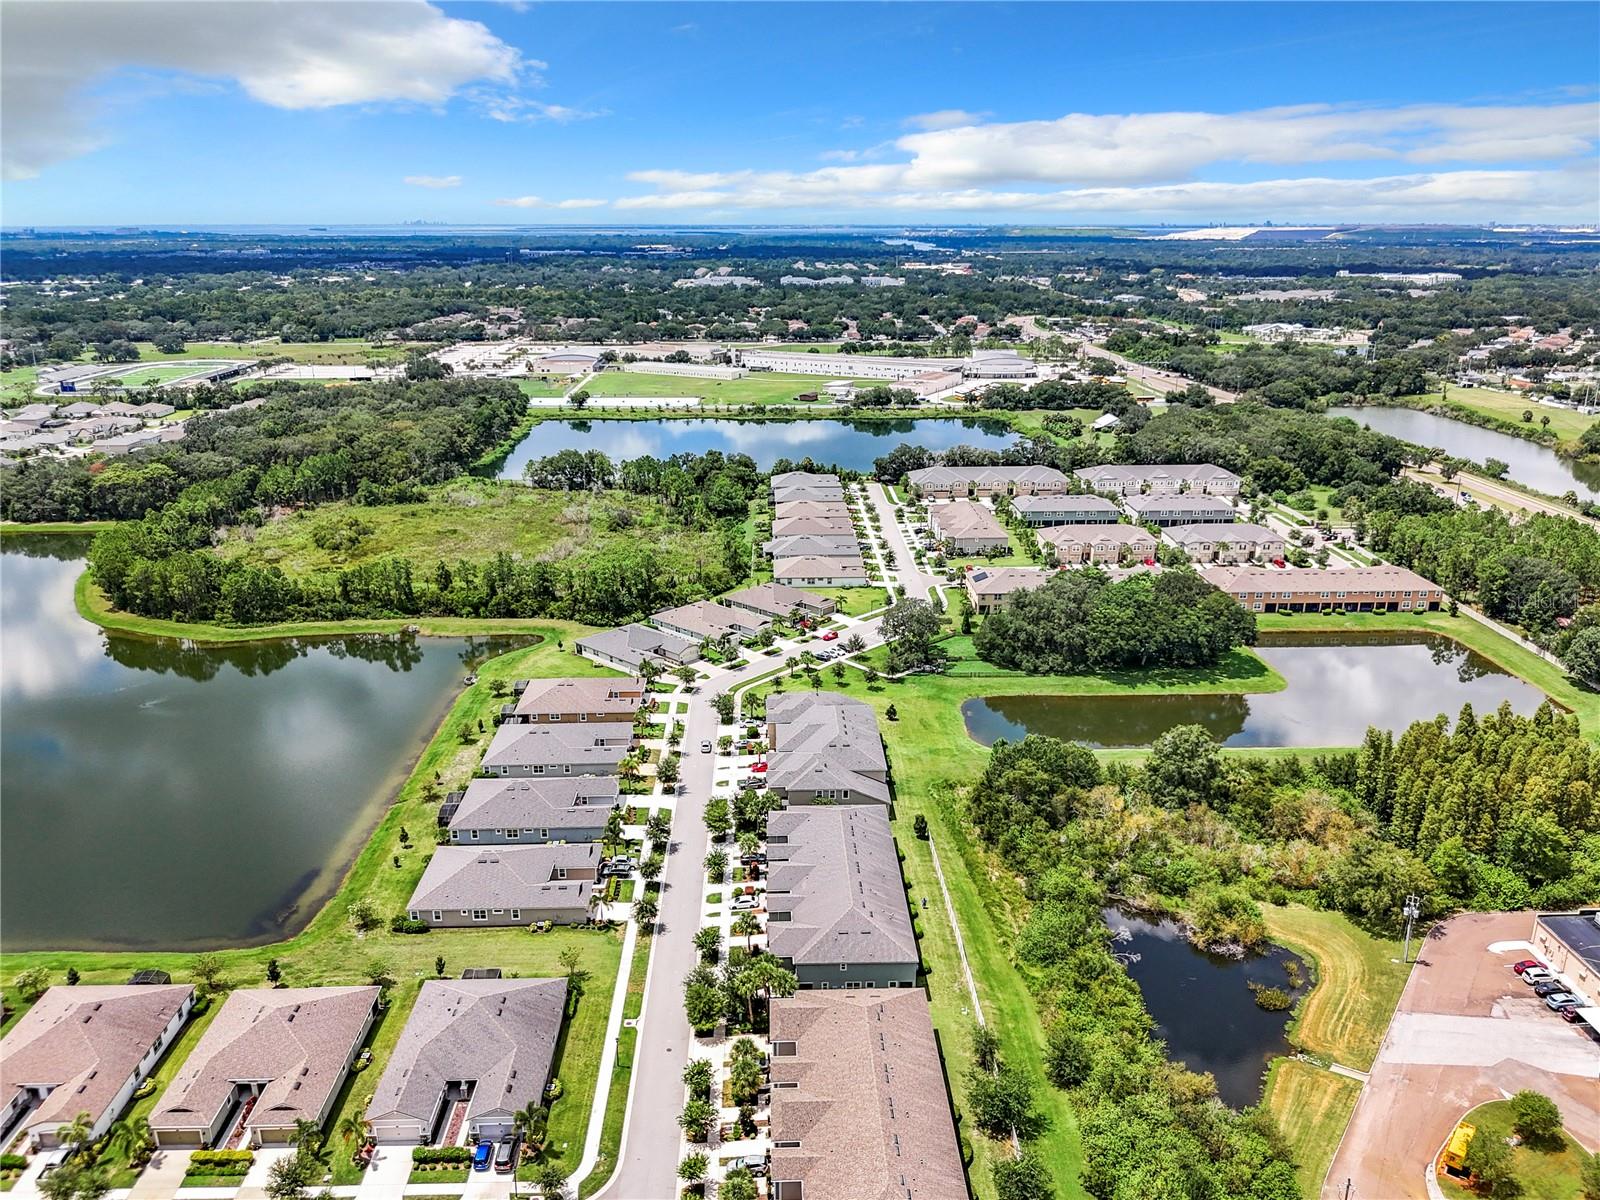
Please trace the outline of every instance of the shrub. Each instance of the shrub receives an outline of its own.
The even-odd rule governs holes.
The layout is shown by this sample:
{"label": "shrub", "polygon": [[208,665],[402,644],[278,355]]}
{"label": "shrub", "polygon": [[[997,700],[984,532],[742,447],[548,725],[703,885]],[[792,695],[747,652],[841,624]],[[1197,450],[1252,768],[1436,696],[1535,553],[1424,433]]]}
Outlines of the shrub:
{"label": "shrub", "polygon": [[397,914],[391,919],[390,926],[391,932],[399,934],[423,934],[431,931],[431,927],[426,921],[409,919],[405,914]]}
{"label": "shrub", "polygon": [[1268,1011],[1283,1011],[1289,1009],[1292,1004],[1292,997],[1282,989],[1256,985],[1252,985],[1252,989],[1257,1006]]}
{"label": "shrub", "polygon": [[1533,1143],[1548,1143],[1557,1138],[1562,1125],[1562,1116],[1556,1104],[1548,1097],[1536,1091],[1525,1089],[1512,1096],[1513,1129],[1526,1141]]}
{"label": "shrub", "polygon": [[197,1150],[192,1153],[185,1175],[244,1176],[253,1164],[254,1152],[247,1149],[233,1150]]}
{"label": "shrub", "polygon": [[26,1169],[28,1162],[27,1156],[16,1154],[0,1154],[0,1171],[22,1170]]}
{"label": "shrub", "polygon": [[414,1147],[412,1152],[414,1164],[421,1166],[448,1165],[466,1164],[470,1162],[473,1150],[465,1146],[423,1147]]}

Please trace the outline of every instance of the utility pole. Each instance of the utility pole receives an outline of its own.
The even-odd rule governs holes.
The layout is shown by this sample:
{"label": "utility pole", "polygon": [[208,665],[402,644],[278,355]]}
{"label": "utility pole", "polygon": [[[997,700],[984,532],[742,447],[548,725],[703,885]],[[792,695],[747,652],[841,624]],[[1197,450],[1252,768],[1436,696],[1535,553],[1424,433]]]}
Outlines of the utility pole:
{"label": "utility pole", "polygon": [[1402,964],[1409,963],[1409,944],[1412,934],[1415,920],[1420,916],[1420,901],[1418,896],[1414,894],[1408,894],[1402,912],[1406,920]]}

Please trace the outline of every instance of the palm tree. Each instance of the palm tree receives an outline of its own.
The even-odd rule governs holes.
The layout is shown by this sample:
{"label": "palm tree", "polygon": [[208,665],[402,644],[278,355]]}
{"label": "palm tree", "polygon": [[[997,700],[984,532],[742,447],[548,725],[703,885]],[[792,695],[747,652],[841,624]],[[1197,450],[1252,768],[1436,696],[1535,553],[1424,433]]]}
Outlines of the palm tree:
{"label": "palm tree", "polygon": [[322,1140],[321,1127],[317,1122],[303,1118],[295,1120],[294,1131],[290,1138],[290,1144],[296,1146],[299,1152],[309,1157],[314,1157],[321,1148]]}
{"label": "palm tree", "polygon": [[147,1117],[140,1115],[132,1115],[118,1121],[110,1128],[106,1148],[124,1153],[131,1164],[138,1165],[148,1161],[155,1147],[155,1139]]}
{"label": "palm tree", "polygon": [[786,969],[772,956],[764,954],[753,961],[751,965],[744,973],[755,990],[760,992],[769,1001],[775,997],[783,998],[793,996],[798,987],[796,976]]}
{"label": "palm tree", "polygon": [[513,1126],[522,1139],[530,1156],[536,1159],[543,1155],[545,1148],[549,1111],[548,1107],[531,1100],[524,1108],[513,1114]]}
{"label": "palm tree", "polygon": [[59,1126],[57,1130],[57,1137],[62,1146],[67,1147],[81,1146],[87,1144],[90,1139],[94,1122],[91,1113],[85,1110],[78,1113],[70,1123]]}
{"label": "palm tree", "polygon": [[641,932],[650,932],[658,915],[658,907],[655,901],[647,897],[641,897],[633,902],[633,917],[641,928]]}
{"label": "palm tree", "polygon": [[354,1141],[365,1143],[368,1131],[368,1122],[361,1116],[361,1112],[365,1110],[366,1104],[359,1106],[358,1110],[347,1113],[338,1124],[337,1131],[341,1139],[347,1143]]}
{"label": "palm tree", "polygon": [[747,943],[747,951],[751,950],[752,946],[751,940],[754,935],[761,932],[761,924],[752,912],[741,912],[733,920],[730,931],[735,936],[745,936]]}
{"label": "palm tree", "polygon": [[614,853],[616,846],[622,842],[625,821],[621,806],[613,807],[607,819],[603,835],[603,841],[608,853]]}
{"label": "palm tree", "polygon": [[550,1163],[543,1166],[539,1171],[537,1181],[542,1196],[547,1200],[563,1200],[567,1195],[567,1177],[557,1164]]}

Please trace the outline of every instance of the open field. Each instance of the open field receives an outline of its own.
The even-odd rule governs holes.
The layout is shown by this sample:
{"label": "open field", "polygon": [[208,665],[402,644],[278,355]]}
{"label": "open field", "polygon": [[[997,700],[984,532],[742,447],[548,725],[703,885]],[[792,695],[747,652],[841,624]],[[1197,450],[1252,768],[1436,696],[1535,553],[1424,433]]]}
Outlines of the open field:
{"label": "open field", "polygon": [[1290,1031],[1291,1040],[1302,1049],[1361,1071],[1371,1067],[1410,970],[1399,962],[1403,946],[1397,941],[1377,938],[1358,928],[1345,915],[1297,906],[1268,906],[1262,907],[1270,938],[1316,963],[1316,985],[1300,1004]]}
{"label": "open field", "polygon": [[1360,1093],[1361,1082],[1303,1061],[1284,1057],[1271,1063],[1263,1096],[1263,1106],[1272,1113],[1293,1150],[1301,1196],[1317,1196]]}
{"label": "open field", "polygon": [[[1564,1131],[1556,1143],[1536,1147],[1523,1142],[1512,1147],[1510,1159],[1513,1175],[1521,1186],[1521,1194],[1533,1200],[1579,1200],[1583,1195],[1582,1166],[1590,1156]],[[1510,1138],[1514,1135],[1512,1105],[1506,1099],[1481,1105],[1464,1115],[1463,1121],[1474,1126],[1477,1137]],[[1440,1174],[1438,1178],[1440,1189],[1449,1200],[1480,1200],[1484,1193],[1462,1185],[1459,1180]]]}
{"label": "open field", "polygon": [[799,394],[818,391],[829,379],[825,376],[756,373],[741,379],[725,380],[616,371],[608,370],[596,376],[585,385],[585,390],[597,396],[700,397],[705,405],[760,405],[792,403]]}
{"label": "open field", "polygon": [[361,365],[375,361],[391,361],[402,358],[412,349],[429,347],[392,343],[375,345],[365,339],[351,338],[323,342],[291,343],[268,341],[257,343],[213,342],[187,344],[183,351],[176,353],[162,352],[150,343],[135,343],[143,361],[218,358],[250,360],[264,358],[288,358],[295,362],[337,365]]}
{"label": "open field", "polygon": [[[615,931],[561,928],[539,935],[520,929],[436,930],[421,936],[388,933],[387,918],[402,910],[433,847],[435,793],[462,785],[471,775],[494,727],[490,718],[502,702],[492,683],[519,677],[594,676],[613,674],[557,648],[557,641],[572,638],[581,627],[543,621],[541,643],[494,659],[480,667],[479,683],[459,696],[332,898],[297,936],[271,945],[218,951],[229,986],[262,986],[268,961],[277,960],[285,983],[302,986],[365,982],[379,971],[396,981],[395,1006],[374,1033],[375,1061],[347,1087],[335,1115],[362,1107],[375,1084],[421,980],[435,975],[435,956],[445,958],[446,974],[458,975],[463,967],[494,965],[517,977],[565,975],[558,957],[565,948],[577,948],[588,979],[586,994],[564,1036],[556,1069],[566,1088],[552,1109],[550,1129],[551,1152],[569,1167],[576,1164],[597,1080],[599,1052],[610,994],[620,963],[621,935]],[[135,969],[161,968],[180,980],[192,979],[192,953],[155,950],[107,952],[54,951],[7,954],[7,978],[30,967],[44,967],[58,983],[69,966],[76,967],[85,982],[123,982]],[[369,899],[383,922],[379,928],[359,933],[348,918],[353,901]],[[485,730],[463,742],[458,731],[480,723]],[[27,1007],[8,985],[5,1002],[21,1010]]]}
{"label": "open field", "polygon": [[1401,401],[1418,402],[1446,413],[1453,407],[1458,407],[1516,425],[1522,425],[1522,412],[1533,412],[1532,426],[1537,429],[1543,416],[1550,416],[1549,430],[1565,441],[1575,441],[1597,418],[1566,409],[1539,405],[1520,393],[1489,388],[1450,385],[1445,389],[1443,402],[1437,392],[1400,397]]}
{"label": "open field", "polygon": [[532,399],[548,399],[563,396],[573,381],[566,379],[552,379],[534,378],[530,379],[517,379],[517,385],[524,395]]}
{"label": "open field", "polygon": [[[563,558],[596,551],[618,542],[651,544],[675,561],[691,564],[697,556],[718,554],[717,534],[687,529],[669,522],[662,505],[653,498],[621,493],[612,496],[537,490],[513,483],[463,478],[433,490],[426,502],[368,507],[333,502],[295,513],[255,529],[235,528],[219,548],[220,555],[278,567],[293,575],[352,566],[399,554],[428,569],[437,561],[485,561],[502,551],[528,558]],[[316,545],[319,537],[327,542],[336,525],[357,520],[371,529],[347,548]],[[626,513],[633,524],[615,530],[610,527],[617,513]]]}

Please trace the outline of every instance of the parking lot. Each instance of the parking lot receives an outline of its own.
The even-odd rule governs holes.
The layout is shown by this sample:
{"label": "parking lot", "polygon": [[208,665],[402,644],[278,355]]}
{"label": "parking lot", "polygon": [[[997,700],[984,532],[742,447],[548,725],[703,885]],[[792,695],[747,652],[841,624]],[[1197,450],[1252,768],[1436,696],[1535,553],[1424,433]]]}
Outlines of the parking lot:
{"label": "parking lot", "polygon": [[1567,1130],[1590,1150],[1600,1149],[1600,1046],[1581,1026],[1569,1024],[1550,1011],[1512,969],[1513,963],[1531,957],[1532,914],[1462,914],[1440,926],[1424,941],[1379,1054],[1323,1188],[1325,1199],[1343,1200],[1348,1179],[1350,1200],[1392,1200],[1428,1196],[1431,1161],[1460,1118],[1472,1107],[1529,1088],[1545,1093],[1560,1106]]}

